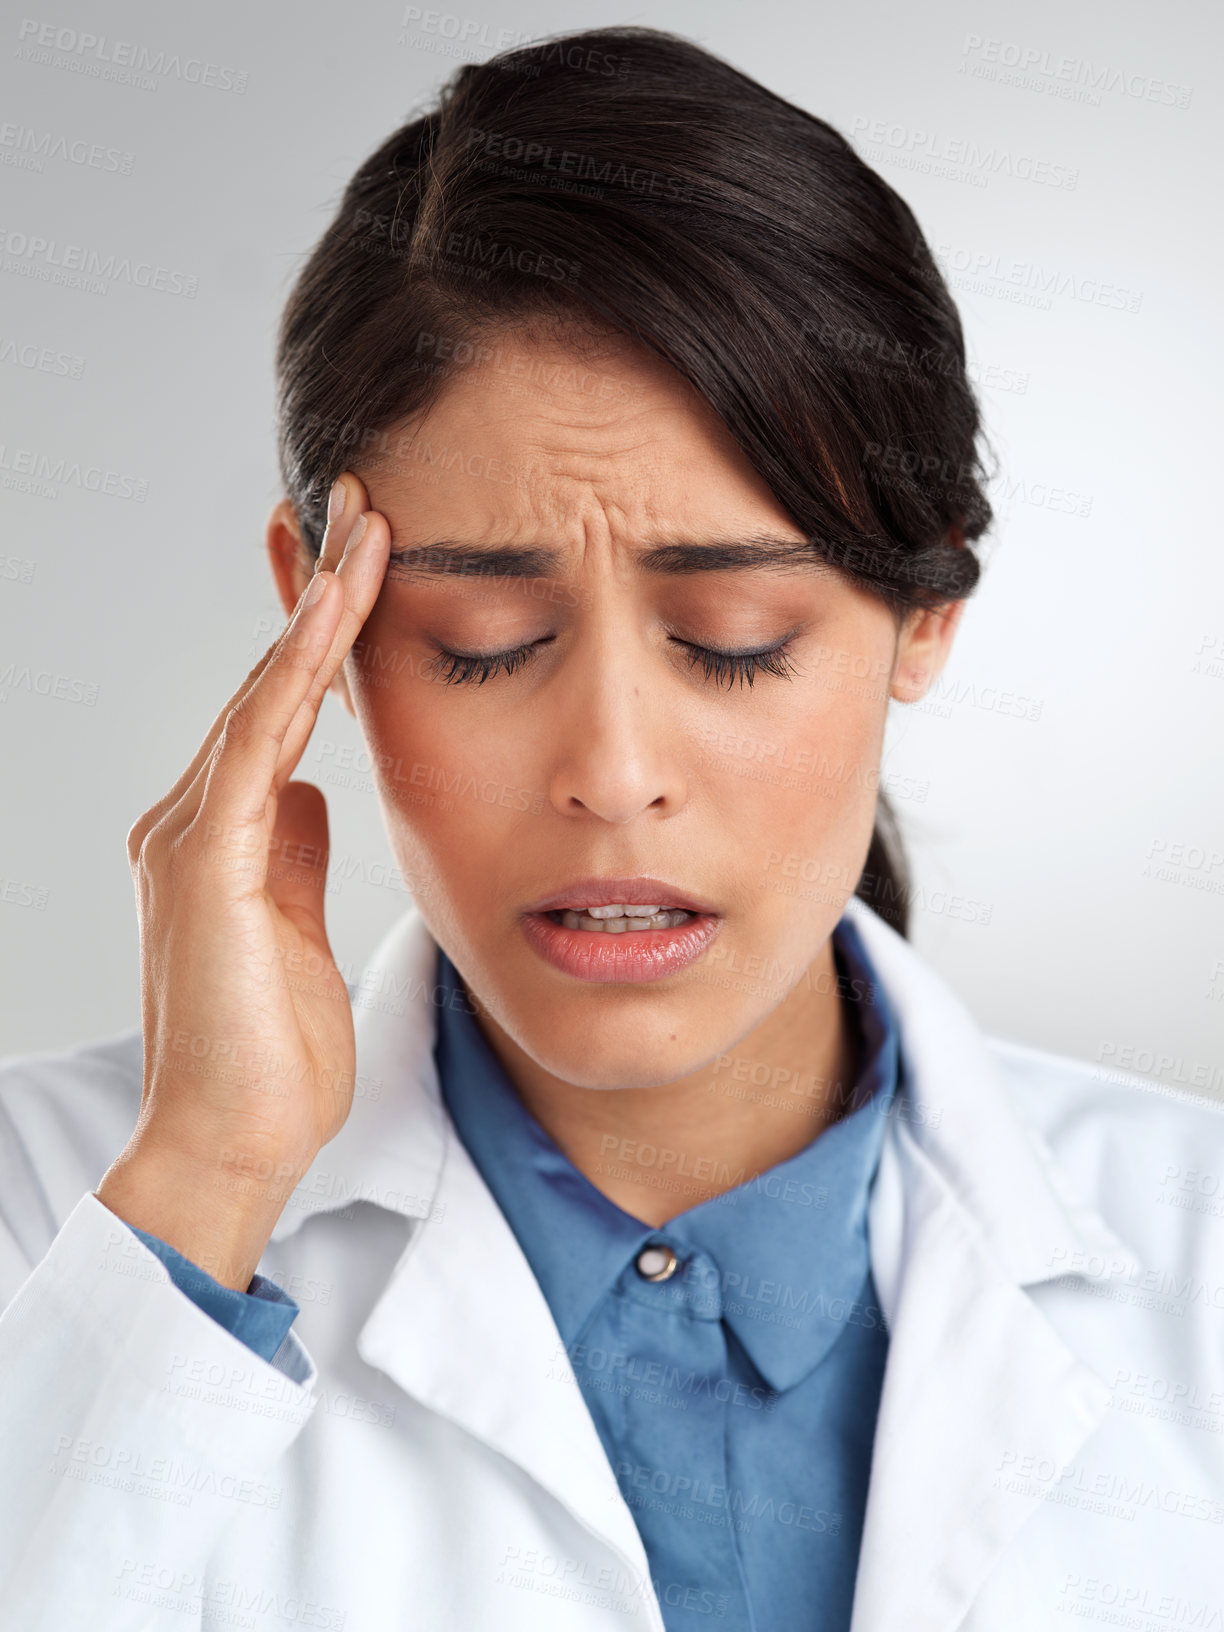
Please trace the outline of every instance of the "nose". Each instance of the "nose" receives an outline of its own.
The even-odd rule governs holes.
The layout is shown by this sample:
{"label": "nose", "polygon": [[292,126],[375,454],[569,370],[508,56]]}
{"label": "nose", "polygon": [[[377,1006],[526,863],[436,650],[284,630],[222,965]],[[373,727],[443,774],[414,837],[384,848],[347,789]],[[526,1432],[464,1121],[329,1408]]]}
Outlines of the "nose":
{"label": "nose", "polygon": [[553,808],[566,817],[590,816],[621,826],[648,812],[659,817],[675,815],[687,800],[680,727],[674,714],[667,710],[664,690],[655,671],[658,659],[626,631],[605,630],[597,639],[594,634],[574,647],[542,706],[556,712],[546,725],[551,757],[548,787]]}

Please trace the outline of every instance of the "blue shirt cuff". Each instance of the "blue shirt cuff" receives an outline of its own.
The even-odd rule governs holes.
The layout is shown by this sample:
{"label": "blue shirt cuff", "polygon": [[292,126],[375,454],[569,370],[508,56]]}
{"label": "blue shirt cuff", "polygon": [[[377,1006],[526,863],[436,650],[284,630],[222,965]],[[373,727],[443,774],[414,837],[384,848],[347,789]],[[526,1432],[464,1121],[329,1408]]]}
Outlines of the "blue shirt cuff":
{"label": "blue shirt cuff", "polygon": [[175,1285],[201,1309],[266,1361],[270,1362],[286,1336],[299,1310],[299,1305],[274,1282],[258,1273],[254,1275],[246,1293],[225,1287],[170,1245],[154,1235],[127,1225],[165,1265]]}

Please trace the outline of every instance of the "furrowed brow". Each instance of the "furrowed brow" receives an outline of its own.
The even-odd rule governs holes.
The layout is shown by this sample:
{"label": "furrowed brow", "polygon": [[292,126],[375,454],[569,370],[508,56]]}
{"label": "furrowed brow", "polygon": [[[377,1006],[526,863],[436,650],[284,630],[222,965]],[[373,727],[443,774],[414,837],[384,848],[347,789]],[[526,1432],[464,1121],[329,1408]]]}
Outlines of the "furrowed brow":
{"label": "furrowed brow", "polygon": [[[388,564],[396,577],[415,576],[474,575],[514,578],[555,578],[563,576],[566,553],[550,548],[501,545],[480,546],[445,540],[425,545],[392,548]],[[641,572],[676,575],[715,571],[756,570],[763,568],[828,570],[809,542],[762,536],[742,540],[657,544],[639,551],[635,558]]]}

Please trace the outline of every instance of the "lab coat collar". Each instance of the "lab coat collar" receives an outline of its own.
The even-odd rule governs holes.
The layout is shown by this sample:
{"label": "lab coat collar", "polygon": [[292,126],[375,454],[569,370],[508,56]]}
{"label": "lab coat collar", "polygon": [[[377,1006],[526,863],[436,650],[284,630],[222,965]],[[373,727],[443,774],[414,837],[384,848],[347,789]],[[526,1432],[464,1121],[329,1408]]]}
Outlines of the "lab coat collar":
{"label": "lab coat collar", "polygon": [[[890,1117],[905,1126],[974,1221],[1014,1282],[1026,1287],[1065,1274],[1076,1248],[1108,1256],[1116,1274],[1139,1266],[1134,1254],[1076,1192],[1049,1154],[1012,1109],[981,1030],[960,1001],[907,942],[855,895],[844,908],[863,939],[898,1021],[909,1077]],[[311,1214],[348,1209],[354,1201],[371,1201],[409,1217],[428,1218],[439,1184],[448,1139],[454,1135],[434,1067],[438,1004],[447,996],[436,983],[437,945],[417,907],[412,905],[381,939],[360,979],[350,987],[357,1044],[356,1091],[346,1124],[318,1154],[275,1224],[273,1241],[292,1235]]]}
{"label": "lab coat collar", "polygon": [[351,1213],[353,1202],[368,1201],[411,1218],[428,1219],[438,1190],[450,1123],[441,1101],[433,1055],[437,1003],[445,998],[435,985],[436,945],[415,905],[387,930],[357,982],[350,984],[356,1043],[356,1072],[351,1112],[338,1134],[324,1146],[292,1194],[270,1235],[276,1243],[296,1233],[306,1219],[320,1212]]}
{"label": "lab coat collar", "polygon": [[[1115,1274],[1139,1267],[1134,1255],[1075,1189],[1012,1108],[982,1033],[962,1003],[905,940],[855,896],[845,910],[858,929],[896,1015],[909,1078],[889,1117],[905,1127],[973,1220],[1006,1273],[1019,1285],[1033,1285],[1065,1274],[1069,1265],[1105,1253]],[[370,1201],[413,1218],[428,1218],[438,1190],[446,1144],[455,1131],[442,1101],[434,1060],[438,1005],[447,995],[436,983],[437,945],[415,905],[388,929],[359,980],[351,986],[356,1038],[357,1079],[352,1109],[339,1134],[321,1150],[271,1232],[274,1242],[291,1235],[314,1213],[347,1209],[355,1201]]]}
{"label": "lab coat collar", "polygon": [[[1015,1111],[984,1035],[963,1003],[906,941],[857,897],[846,908],[858,928],[896,1015],[908,1073],[906,1091],[895,1101],[894,1114],[972,1221],[1005,1275],[1019,1286],[1034,1285],[1066,1274],[1070,1266],[1104,1254],[1114,1274],[1139,1268],[1137,1257],[1081,1196],[1048,1149]],[[888,1293],[876,1283],[887,1315]]]}

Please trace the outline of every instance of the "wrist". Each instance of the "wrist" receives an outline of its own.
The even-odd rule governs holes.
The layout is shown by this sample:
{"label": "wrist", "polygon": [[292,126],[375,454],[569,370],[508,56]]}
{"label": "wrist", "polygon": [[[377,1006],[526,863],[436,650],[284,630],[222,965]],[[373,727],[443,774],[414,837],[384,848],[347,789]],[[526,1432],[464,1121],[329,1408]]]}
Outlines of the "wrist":
{"label": "wrist", "polygon": [[134,1139],[108,1171],[93,1194],[111,1211],[129,1225],[162,1239],[224,1286],[245,1292],[289,1195],[309,1165],[309,1159],[262,1155],[221,1146],[200,1160],[146,1136]]}

